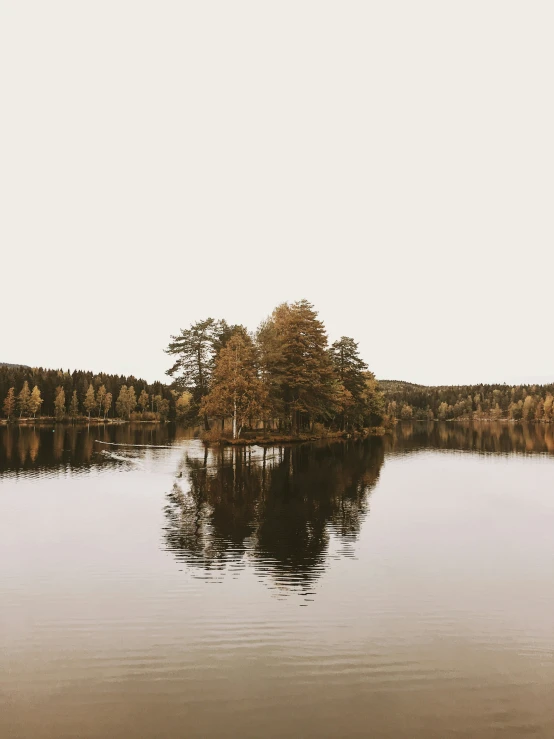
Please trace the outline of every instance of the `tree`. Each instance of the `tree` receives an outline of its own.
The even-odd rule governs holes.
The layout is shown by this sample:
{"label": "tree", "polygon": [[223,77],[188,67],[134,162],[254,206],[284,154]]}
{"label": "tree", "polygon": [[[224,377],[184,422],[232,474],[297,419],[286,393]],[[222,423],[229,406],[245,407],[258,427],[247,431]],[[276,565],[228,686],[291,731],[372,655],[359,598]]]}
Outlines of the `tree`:
{"label": "tree", "polygon": [[103,401],[104,417],[105,420],[107,414],[108,415],[111,408],[113,397],[111,392],[107,392]]}
{"label": "tree", "polygon": [[545,398],[543,410],[543,414],[544,420],[548,422],[553,420],[554,412],[554,397],[552,394],[548,393]]}
{"label": "tree", "polygon": [[304,419],[331,418],[340,408],[340,399],[343,394],[327,349],[327,336],[324,327],[312,305],[305,299],[289,305],[285,304],[279,306],[258,333],[262,346],[263,374],[268,378],[269,390],[273,397],[277,396],[286,416],[290,419],[292,427],[297,433]]}
{"label": "tree", "polygon": [[408,420],[412,418],[413,416],[413,410],[411,406],[407,404],[404,404],[401,409],[401,418],[404,420]]}
{"label": "tree", "polygon": [[169,401],[161,396],[158,396],[157,407],[157,411],[159,414],[161,420],[166,420],[169,414],[170,406]]}
{"label": "tree", "polygon": [[134,388],[135,387],[131,386],[128,391],[127,399],[127,416],[129,419],[132,412],[136,409],[137,403],[136,393]]}
{"label": "tree", "polygon": [[121,388],[120,393],[116,402],[116,411],[120,417],[129,419],[131,413],[135,408],[137,403],[136,398],[136,394],[133,386],[128,388],[124,384]]}
{"label": "tree", "polygon": [[140,394],[140,395],[138,399],[138,404],[142,412],[145,412],[147,409],[150,401],[149,394],[143,389]]}
{"label": "tree", "polygon": [[189,415],[192,397],[191,393],[187,391],[183,391],[177,398],[175,402],[176,414],[177,420],[182,421]]}
{"label": "tree", "polygon": [[98,388],[96,396],[96,400],[98,411],[99,416],[103,409],[105,397],[107,392],[104,383]]}
{"label": "tree", "polygon": [[96,407],[96,400],[95,396],[94,387],[92,383],[89,385],[85,395],[85,398],[83,402],[83,406],[88,416],[89,422],[90,420],[91,413]]}
{"label": "tree", "polygon": [[385,398],[375,377],[372,372],[368,371],[364,373],[364,387],[360,394],[359,405],[362,415],[362,420],[365,426],[377,426],[382,424],[385,416]]}
{"label": "tree", "polygon": [[212,388],[201,404],[201,413],[222,418],[233,417],[233,439],[237,439],[246,420],[259,418],[263,414],[267,404],[267,392],[256,371],[255,349],[251,339],[235,334],[221,350],[214,370]]}
{"label": "tree", "polygon": [[18,396],[17,403],[20,419],[24,413],[26,415],[29,411],[29,407],[30,393],[28,382],[26,379]]}
{"label": "tree", "polygon": [[522,419],[525,421],[529,421],[533,419],[535,411],[535,406],[534,401],[532,395],[527,395],[523,403],[522,414]]}
{"label": "tree", "polygon": [[120,390],[120,392],[116,402],[116,412],[119,417],[124,417],[127,415],[127,411],[129,403],[128,389],[126,385],[123,385]]}
{"label": "tree", "polygon": [[356,419],[361,420],[364,410],[362,396],[366,388],[366,374],[368,367],[359,355],[357,343],[351,338],[342,336],[340,340],[334,342],[330,349],[330,354],[335,370],[340,381],[348,393],[351,400],[343,409],[341,415],[341,425],[343,429]]}
{"label": "tree", "polygon": [[36,384],[32,391],[28,401],[28,409],[31,414],[35,417],[37,412],[39,411],[43,401],[40,390]]}
{"label": "tree", "polygon": [[16,405],[15,392],[15,387],[10,387],[4,401],[3,405],[3,409],[6,416],[9,422],[11,417],[15,410]]}
{"label": "tree", "polygon": [[[177,357],[175,363],[166,373],[173,377],[177,377],[178,384],[191,392],[195,403],[199,406],[202,399],[208,392],[216,354],[216,343],[219,337],[221,327],[221,323],[212,318],[209,318],[190,325],[189,329],[181,330],[180,334],[172,337],[166,353]],[[208,420],[205,416],[204,423],[206,430],[208,427]]]}
{"label": "tree", "polygon": [[54,403],[54,413],[56,420],[61,420],[64,418],[66,410],[65,405],[65,390],[61,386],[56,389],[56,395]]}
{"label": "tree", "polygon": [[79,414],[79,406],[77,394],[77,390],[74,390],[71,399],[69,407],[69,414],[72,419],[76,419]]}

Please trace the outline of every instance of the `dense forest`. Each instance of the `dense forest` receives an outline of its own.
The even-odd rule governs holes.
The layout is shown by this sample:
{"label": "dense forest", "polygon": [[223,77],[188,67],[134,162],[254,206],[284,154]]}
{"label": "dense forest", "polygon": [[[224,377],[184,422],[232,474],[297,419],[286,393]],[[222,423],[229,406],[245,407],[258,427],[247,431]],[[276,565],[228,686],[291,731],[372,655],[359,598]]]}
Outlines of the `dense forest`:
{"label": "dense forest", "polygon": [[357,343],[351,338],[343,337],[329,346],[325,328],[309,301],[302,300],[291,304],[280,304],[253,334],[241,325],[230,325],[224,320],[206,319],[195,323],[172,338],[167,351],[176,361],[167,373],[174,378],[175,386],[190,398],[189,413],[190,420],[201,419],[206,433],[211,430],[214,437],[228,434],[236,439],[246,430],[259,429],[297,435],[304,433],[321,434],[326,430],[353,432],[381,425],[385,420],[384,398],[373,375],[359,355]]}
{"label": "dense forest", "polygon": [[130,420],[162,420],[174,418],[181,412],[183,401],[180,394],[159,382],[150,385],[138,378],[80,371],[53,370],[16,365],[0,364],[0,405],[4,418],[11,419],[46,417],[61,420],[76,420],[82,418],[94,418],[109,419],[115,417]]}
{"label": "dense forest", "polygon": [[445,386],[430,387],[397,381],[379,381],[386,398],[388,414],[397,419],[436,420],[479,420],[477,419],[554,422],[554,384],[540,386],[536,385],[525,385],[511,386],[504,384],[489,385]]}

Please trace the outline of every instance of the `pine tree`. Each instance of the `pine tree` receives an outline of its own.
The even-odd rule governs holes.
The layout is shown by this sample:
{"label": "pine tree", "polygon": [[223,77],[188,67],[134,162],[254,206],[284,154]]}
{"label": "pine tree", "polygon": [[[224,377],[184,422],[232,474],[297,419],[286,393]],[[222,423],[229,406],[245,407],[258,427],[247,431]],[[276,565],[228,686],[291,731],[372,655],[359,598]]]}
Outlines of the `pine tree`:
{"label": "pine tree", "polygon": [[[181,330],[180,334],[173,337],[165,353],[178,357],[173,366],[166,372],[169,376],[176,377],[180,387],[191,392],[194,403],[198,406],[204,396],[208,393],[217,352],[225,341],[231,329],[226,323],[211,318],[191,324],[189,329]],[[206,430],[208,427],[208,420],[205,416],[204,423]]]}
{"label": "pine tree", "polygon": [[15,410],[16,404],[15,391],[15,387],[10,387],[4,401],[3,405],[3,409],[6,416],[9,421]]}
{"label": "pine tree", "polygon": [[362,397],[366,387],[366,374],[368,367],[358,354],[358,344],[351,338],[342,336],[340,340],[333,343],[330,349],[330,355],[338,377],[344,388],[347,392],[343,396],[341,419],[341,424],[344,429],[351,422],[355,420],[362,421],[365,403]]}
{"label": "pine tree", "polygon": [[65,406],[65,392],[63,387],[58,387],[56,391],[56,395],[54,403],[54,413],[56,420],[63,420],[66,411]]}
{"label": "pine tree", "polygon": [[20,419],[23,414],[27,414],[29,411],[29,407],[30,393],[29,386],[27,381],[25,381],[21,390],[18,396],[17,403]]}
{"label": "pine tree", "polygon": [[91,413],[96,407],[96,400],[95,396],[94,387],[92,382],[88,387],[83,404],[86,413],[88,413],[88,418],[90,422]]}
{"label": "pine tree", "polygon": [[37,412],[39,411],[43,401],[40,390],[36,384],[31,393],[28,403],[28,408],[30,413],[35,417]]}
{"label": "pine tree", "polygon": [[76,419],[79,414],[79,406],[77,394],[77,390],[73,390],[69,408],[69,414],[72,419]]}
{"label": "pine tree", "polygon": [[273,325],[269,331],[275,346],[269,353],[269,365],[266,369],[273,378],[272,384],[278,391],[283,400],[286,414],[290,417],[293,429],[298,431],[305,416],[312,419],[316,417],[329,418],[340,409],[340,389],[337,383],[337,378],[327,348],[327,337],[324,327],[312,305],[305,299],[289,305],[278,306],[273,316]]}

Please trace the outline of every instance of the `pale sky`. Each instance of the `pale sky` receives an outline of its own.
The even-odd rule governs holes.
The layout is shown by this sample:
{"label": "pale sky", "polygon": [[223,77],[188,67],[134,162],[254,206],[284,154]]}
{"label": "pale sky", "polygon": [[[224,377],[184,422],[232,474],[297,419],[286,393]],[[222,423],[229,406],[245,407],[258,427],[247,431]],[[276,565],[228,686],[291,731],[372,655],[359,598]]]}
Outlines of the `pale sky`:
{"label": "pale sky", "polygon": [[554,379],[554,5],[551,1],[377,2],[152,1],[36,2],[0,0],[0,287],[2,298],[0,361],[131,374],[160,380],[171,363],[163,351],[171,334],[208,315],[255,327],[279,302],[306,298],[316,305],[332,340],[346,334],[359,341],[361,353],[378,377],[433,384]]}

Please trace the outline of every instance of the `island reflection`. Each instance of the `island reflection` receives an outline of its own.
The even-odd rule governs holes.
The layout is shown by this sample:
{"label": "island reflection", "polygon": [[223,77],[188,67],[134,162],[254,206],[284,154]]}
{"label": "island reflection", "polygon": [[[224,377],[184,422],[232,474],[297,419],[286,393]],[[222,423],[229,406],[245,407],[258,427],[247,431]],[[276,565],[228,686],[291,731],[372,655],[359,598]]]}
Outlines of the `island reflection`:
{"label": "island reflection", "polygon": [[335,539],[340,549],[340,556],[351,556],[363,519],[367,512],[369,495],[376,483],[384,460],[385,445],[381,437],[359,442],[342,442],[283,447],[256,448],[198,449],[198,456],[187,452],[181,465],[182,480],[176,482],[167,497],[165,544],[177,559],[196,569],[199,576],[216,578],[227,570],[242,569],[248,561],[260,577],[271,576],[271,581],[281,590],[293,588],[308,589],[321,574],[330,553],[331,539]]}

